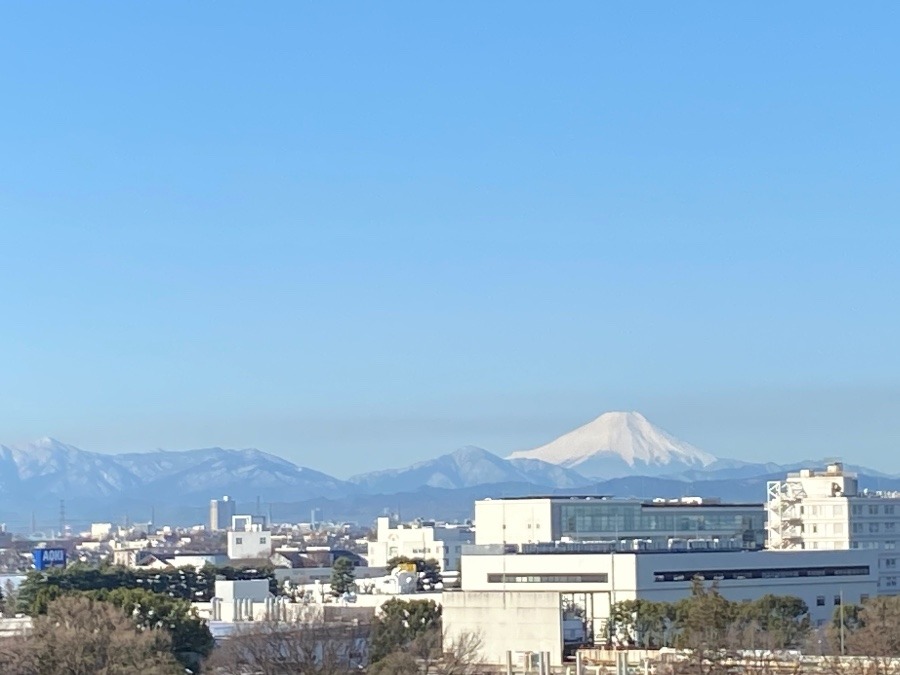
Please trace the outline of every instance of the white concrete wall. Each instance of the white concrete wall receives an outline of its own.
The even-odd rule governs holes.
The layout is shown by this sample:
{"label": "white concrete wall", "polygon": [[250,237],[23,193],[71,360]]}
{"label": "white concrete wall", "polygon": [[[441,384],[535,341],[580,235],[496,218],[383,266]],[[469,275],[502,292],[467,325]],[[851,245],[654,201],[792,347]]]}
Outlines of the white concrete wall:
{"label": "white concrete wall", "polygon": [[489,499],[475,501],[475,544],[528,543],[541,543],[554,541],[560,537],[552,529],[552,500],[544,498],[534,499]]}
{"label": "white concrete wall", "polygon": [[227,531],[227,553],[229,558],[234,560],[268,558],[272,551],[272,543],[271,532],[266,530],[253,530],[249,531]]}
{"label": "white concrete wall", "polygon": [[562,627],[559,594],[555,592],[505,593],[499,592],[459,591],[443,593],[443,628],[446,641],[456,640],[463,633],[473,633],[478,635],[482,641],[481,656],[486,663],[505,663],[506,651],[521,652],[550,652],[551,663],[560,665],[562,657]]}
{"label": "white concrete wall", "polygon": [[247,599],[255,601],[265,601],[269,596],[269,583],[267,579],[240,580],[231,581],[219,579],[215,581],[215,597],[219,598],[226,601],[231,601],[237,599]]}

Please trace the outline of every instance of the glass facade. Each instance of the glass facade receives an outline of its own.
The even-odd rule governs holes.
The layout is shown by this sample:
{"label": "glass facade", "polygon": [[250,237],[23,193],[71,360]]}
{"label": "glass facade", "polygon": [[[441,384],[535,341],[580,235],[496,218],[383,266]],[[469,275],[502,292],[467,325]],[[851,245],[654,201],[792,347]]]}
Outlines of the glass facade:
{"label": "glass facade", "polygon": [[737,538],[747,547],[762,547],[764,540],[765,513],[762,506],[706,505],[660,505],[635,502],[619,502],[599,500],[557,504],[560,535],[575,540],[596,540],[630,538]]}

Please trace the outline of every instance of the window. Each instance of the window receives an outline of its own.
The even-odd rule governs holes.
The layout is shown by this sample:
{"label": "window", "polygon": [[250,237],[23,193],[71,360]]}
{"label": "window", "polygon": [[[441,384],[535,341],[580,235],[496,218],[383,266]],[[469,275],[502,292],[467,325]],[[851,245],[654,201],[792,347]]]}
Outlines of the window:
{"label": "window", "polygon": [[260,537],[260,544],[266,544],[267,538],[265,537]]}
{"label": "window", "polygon": [[598,574],[505,574],[488,574],[487,579],[488,583],[607,583],[609,576],[605,573]]}
{"label": "window", "polygon": [[832,510],[832,515],[835,516],[842,516],[843,514],[843,507],[840,505],[833,505]]}
{"label": "window", "polygon": [[816,605],[819,606],[825,606],[825,596],[818,595],[816,599]]}
{"label": "window", "polygon": [[709,570],[690,569],[682,571],[654,571],[654,582],[682,582],[697,579],[709,581],[762,579],[795,578],[812,578],[854,576],[869,575],[870,567],[864,564],[859,566],[798,567]]}
{"label": "window", "polygon": [[888,558],[883,560],[884,566],[886,568],[896,568],[896,564],[897,562],[896,558]]}
{"label": "window", "polygon": [[884,549],[895,549],[896,547],[896,542],[894,541],[885,541],[884,544]]}
{"label": "window", "polygon": [[244,542],[242,542],[242,537],[236,537],[235,539],[235,543],[236,545],[240,545]]}
{"label": "window", "polygon": [[833,597],[833,604],[836,606],[841,605],[841,595],[836,593]]}
{"label": "window", "polygon": [[890,521],[885,523],[884,524],[884,528],[885,532],[891,531],[890,532],[896,531],[895,530],[896,522]]}
{"label": "window", "polygon": [[868,510],[868,514],[871,515],[878,515],[879,511],[879,509],[878,505],[869,505]]}
{"label": "window", "polygon": [[820,514],[820,510],[819,506],[809,506],[809,514],[813,516],[819,516]]}
{"label": "window", "polygon": [[851,513],[854,515],[861,515],[862,513],[862,506],[860,505],[855,505],[851,506]]}
{"label": "window", "polygon": [[852,526],[852,532],[855,533],[860,533],[863,531],[863,527],[862,523],[853,523]]}
{"label": "window", "polygon": [[836,535],[840,535],[844,533],[844,530],[843,523],[837,523],[833,524],[833,533]]}
{"label": "window", "polygon": [[883,584],[887,587],[896,587],[897,585],[897,577],[893,576],[889,576],[891,577],[886,577],[884,578],[885,584]]}
{"label": "window", "polygon": [[893,505],[885,505],[884,508],[884,513],[887,515],[894,515],[895,513],[895,506]]}
{"label": "window", "polygon": [[869,527],[868,529],[869,533],[878,533],[880,528],[878,523],[869,523]]}

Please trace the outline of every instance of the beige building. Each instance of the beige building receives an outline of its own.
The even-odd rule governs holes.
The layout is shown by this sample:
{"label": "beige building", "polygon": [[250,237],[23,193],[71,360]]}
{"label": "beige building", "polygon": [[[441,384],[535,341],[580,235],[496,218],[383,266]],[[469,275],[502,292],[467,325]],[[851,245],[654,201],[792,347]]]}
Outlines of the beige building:
{"label": "beige building", "polygon": [[823,471],[807,469],[788,474],[783,481],[770,481],[767,486],[767,544],[769,548],[781,550],[872,550],[877,552],[878,564],[878,594],[895,594],[900,592],[897,543],[900,539],[900,493],[859,491],[857,475],[845,471],[841,463],[832,463]]}

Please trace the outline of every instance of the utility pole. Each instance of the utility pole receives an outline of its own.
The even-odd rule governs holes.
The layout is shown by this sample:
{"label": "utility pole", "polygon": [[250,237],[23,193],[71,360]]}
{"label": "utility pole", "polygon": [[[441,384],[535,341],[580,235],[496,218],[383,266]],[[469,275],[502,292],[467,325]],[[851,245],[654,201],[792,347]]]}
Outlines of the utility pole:
{"label": "utility pole", "polygon": [[841,590],[839,595],[840,607],[840,645],[841,655],[844,656],[845,652],[845,642],[844,637],[845,633],[844,618],[844,614],[843,591]]}

